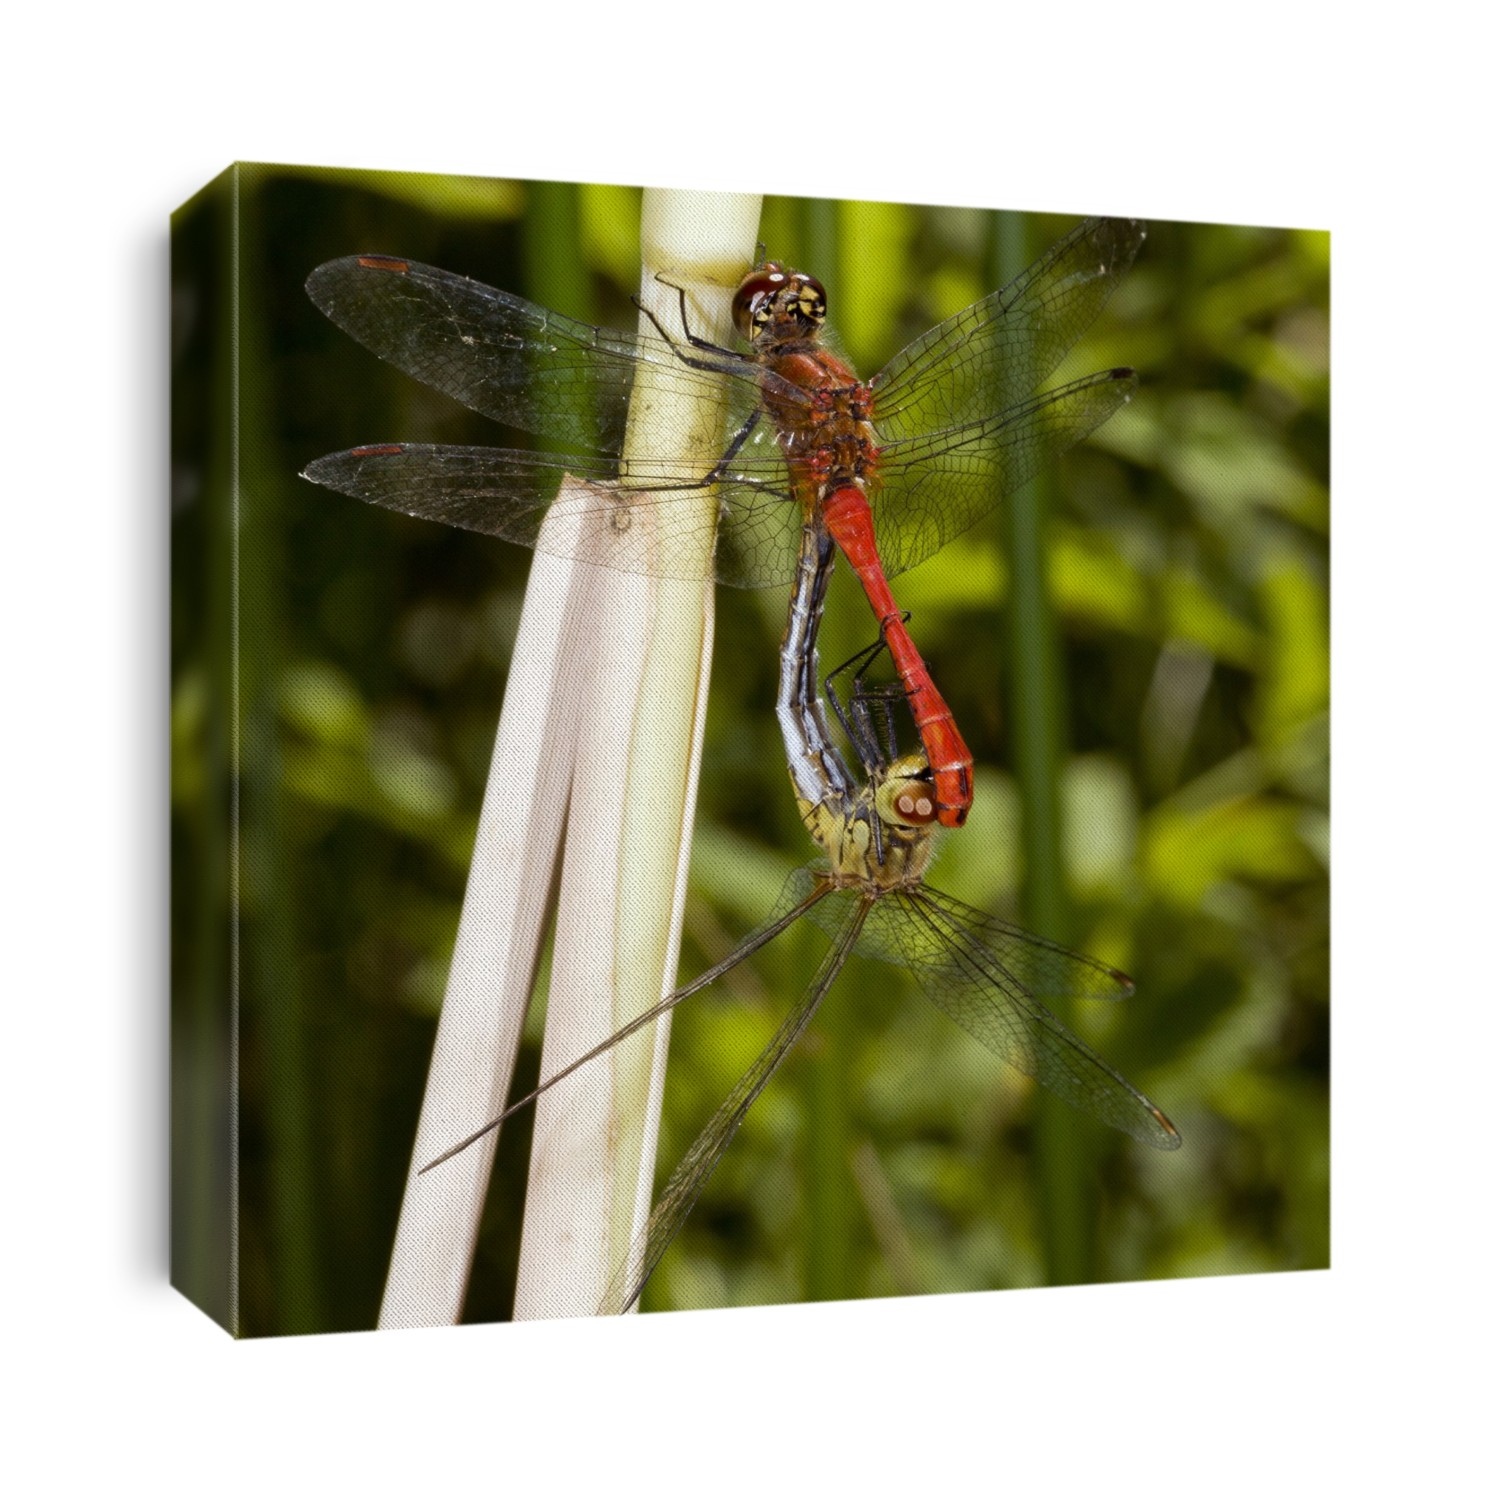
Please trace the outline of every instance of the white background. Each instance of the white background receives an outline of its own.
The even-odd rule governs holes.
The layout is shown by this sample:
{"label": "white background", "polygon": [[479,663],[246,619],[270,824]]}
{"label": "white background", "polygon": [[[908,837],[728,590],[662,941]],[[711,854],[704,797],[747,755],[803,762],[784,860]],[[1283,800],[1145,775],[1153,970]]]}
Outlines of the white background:
{"label": "white background", "polygon": [[[850,1493],[1075,1495],[1474,1494],[1493,1481],[1496,1083],[1494,626],[1496,258],[1492,50],[1479,7],[1326,7],[1313,3],[976,6],[743,6],[705,22],[705,8],[340,4],[137,4],[23,8],[6,19],[1,540],[5,652],[4,1287],[6,1470],[26,1493],[287,1494],[581,1493],[598,1485],[668,1494]],[[165,1286],[165,297],[168,212],[233,159],[761,190],[1332,227],[1335,253],[1335,1270],[1324,1273],[624,1321],[234,1344]]]}

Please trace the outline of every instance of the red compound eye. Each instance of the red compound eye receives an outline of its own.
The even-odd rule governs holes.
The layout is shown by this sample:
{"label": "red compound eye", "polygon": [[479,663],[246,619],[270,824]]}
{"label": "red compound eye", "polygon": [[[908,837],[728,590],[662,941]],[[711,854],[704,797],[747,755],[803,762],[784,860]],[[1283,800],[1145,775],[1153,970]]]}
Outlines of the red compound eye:
{"label": "red compound eye", "polygon": [[734,324],[743,337],[749,339],[753,335],[757,312],[765,303],[786,286],[789,278],[785,270],[775,262],[769,262],[752,270],[743,280],[733,299],[732,312]]}

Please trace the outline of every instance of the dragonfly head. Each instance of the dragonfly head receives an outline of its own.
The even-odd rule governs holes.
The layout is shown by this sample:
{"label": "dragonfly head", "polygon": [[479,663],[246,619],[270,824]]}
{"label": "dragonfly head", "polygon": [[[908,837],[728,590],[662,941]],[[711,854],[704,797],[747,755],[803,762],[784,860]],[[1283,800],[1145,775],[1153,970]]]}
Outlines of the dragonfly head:
{"label": "dragonfly head", "polygon": [[735,327],[750,344],[777,343],[787,339],[815,334],[826,319],[826,293],[821,283],[811,276],[773,262],[764,262],[745,276],[733,299],[732,310]]}
{"label": "dragonfly head", "polygon": [[875,787],[875,810],[884,823],[906,828],[922,828],[937,822],[939,811],[932,783],[932,774],[925,755],[914,753],[900,757],[889,766]]}

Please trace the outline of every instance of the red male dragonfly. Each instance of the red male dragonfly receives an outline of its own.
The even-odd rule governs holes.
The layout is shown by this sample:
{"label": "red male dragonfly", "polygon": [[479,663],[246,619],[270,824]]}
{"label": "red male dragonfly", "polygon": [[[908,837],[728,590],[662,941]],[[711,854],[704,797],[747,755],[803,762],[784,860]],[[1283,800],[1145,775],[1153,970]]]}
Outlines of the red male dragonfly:
{"label": "red male dragonfly", "polygon": [[[940,823],[960,826],[972,800],[972,757],[905,628],[887,582],[968,529],[1060,452],[1078,442],[1128,400],[1136,383],[1132,370],[1109,369],[1040,395],[1032,394],[1102,309],[1145,237],[1137,220],[1091,219],[1080,225],[1014,281],[915,339],[866,384],[821,342],[827,300],[817,280],[769,262],[752,269],[735,295],[734,317],[750,353],[719,348],[690,333],[684,295],[680,338],[657,321],[655,333],[627,334],[586,325],[449,272],[384,255],[349,256],[320,266],[307,281],[309,296],[327,316],[382,358],[481,414],[576,450],[566,456],[500,449],[391,443],[363,446],[314,461],[305,477],[365,501],[532,546],[565,474],[600,486],[595,513],[584,517],[585,546],[602,527],[611,531],[610,561],[633,571],[691,576],[702,546],[685,547],[680,558],[642,526],[640,547],[630,544],[630,511],[666,494],[716,485],[716,576],[739,586],[787,585],[795,573],[801,526],[817,509],[865,587],[905,687],[932,771]],[[729,393],[724,456],[708,473],[691,474],[659,461],[620,458],[634,376],[652,365],[652,386],[694,400]]]}

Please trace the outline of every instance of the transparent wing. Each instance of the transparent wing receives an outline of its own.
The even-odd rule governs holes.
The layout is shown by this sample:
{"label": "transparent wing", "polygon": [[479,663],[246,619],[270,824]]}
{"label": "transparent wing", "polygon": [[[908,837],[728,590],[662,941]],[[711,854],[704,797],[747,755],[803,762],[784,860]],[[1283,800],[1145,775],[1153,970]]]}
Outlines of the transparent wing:
{"label": "transparent wing", "polygon": [[[711,476],[634,460],[627,476],[616,465],[634,373],[648,363],[671,389],[691,397],[729,386],[725,441],[749,428],[750,437],[713,477],[718,533],[716,575],[739,586],[785,585],[793,577],[801,509],[789,496],[785,459],[769,423],[753,420],[770,374],[748,356],[714,355],[715,372],[695,370],[665,338],[598,329],[438,268],[384,256],[353,256],[320,266],[307,281],[310,297],[334,322],[400,369],[485,415],[535,432],[589,457],[393,444],[368,446],[317,460],[306,477],[390,508],[535,546],[563,473],[619,489],[600,505],[600,526],[621,527],[623,490],[645,522],[632,538],[587,554],[635,572],[695,575],[702,541],[659,546],[648,508],[667,491],[702,489]],[[973,525],[1022,483],[1117,410],[1135,386],[1130,371],[1110,370],[1024,401],[1094,317],[1134,255],[1145,231],[1133,220],[1091,220],[1073,232],[1014,283],[918,339],[892,361],[877,382],[877,415],[883,441],[875,484],[877,540],[888,575],[907,570]],[[778,381],[778,402],[806,401],[807,394]]]}
{"label": "transparent wing", "polygon": [[[306,479],[383,508],[637,573],[670,577],[699,577],[705,532],[718,531],[715,576],[734,586],[786,585],[794,575],[802,510],[785,491],[759,482],[751,460],[738,462],[701,506],[684,505],[684,492],[708,493],[702,477],[685,477],[665,465],[644,461],[631,464],[632,487],[617,484],[618,464],[612,457],[558,456],[489,448],[392,443],[365,446],[319,458],[303,472]],[[582,524],[574,531],[542,531],[543,521],[567,475],[588,485],[592,496],[577,507]],[[673,519],[663,525],[659,513],[666,502],[674,505]],[[785,480],[785,469],[778,456],[770,453],[777,478]]]}
{"label": "transparent wing", "polygon": [[875,396],[874,419],[883,439],[895,441],[928,430],[961,427],[1008,408],[1033,393],[1095,319],[1126,272],[1145,238],[1145,227],[1136,220],[1097,218],[1084,221],[1012,282],[928,331],[899,352],[871,383]]}
{"label": "transparent wing", "polygon": [[1177,1149],[1182,1140],[1163,1112],[1074,1035],[1039,1000],[1037,995],[1117,998],[1131,991],[1131,981],[1110,967],[1004,924],[930,888],[899,890],[875,903],[858,951],[908,968],[931,1002],[1002,1059],[1077,1108],[1157,1149]]}
{"label": "transparent wing", "polygon": [[669,389],[689,399],[719,399],[726,383],[731,390],[727,431],[735,431],[760,400],[760,369],[751,359],[721,361],[723,375],[694,369],[665,339],[598,328],[560,315],[512,294],[432,266],[383,254],[342,257],[316,268],[305,285],[311,300],[338,326],[399,369],[483,415],[546,437],[568,449],[617,454],[623,440],[625,415],[636,370],[642,363],[656,366]]}
{"label": "transparent wing", "polygon": [[1078,443],[1128,401],[1138,385],[1133,371],[1116,369],[1089,376],[963,428],[927,433],[888,444],[881,451],[878,483],[873,504],[877,545],[888,576],[894,576],[920,563],[975,524],[1063,452]]}
{"label": "transparent wing", "polygon": [[[601,1314],[623,1313],[631,1306],[698,1199],[704,1185],[750,1108],[805,1030],[855,944],[870,903],[851,891],[833,891],[814,908],[835,931],[835,940],[800,1001],[701,1132],[673,1172],[646,1225],[608,1287],[599,1309]],[[796,874],[808,882],[817,881],[814,872],[802,871]]]}
{"label": "transparent wing", "polygon": [[423,1174],[459,1154],[575,1071],[611,1050],[622,1041],[675,1008],[679,1003],[713,983],[780,933],[827,893],[827,888],[817,878],[817,871],[811,867],[791,873],[771,914],[763,924],[743,940],[730,954],[688,984],[683,985],[546,1079],[499,1114],[439,1154],[418,1170]]}

